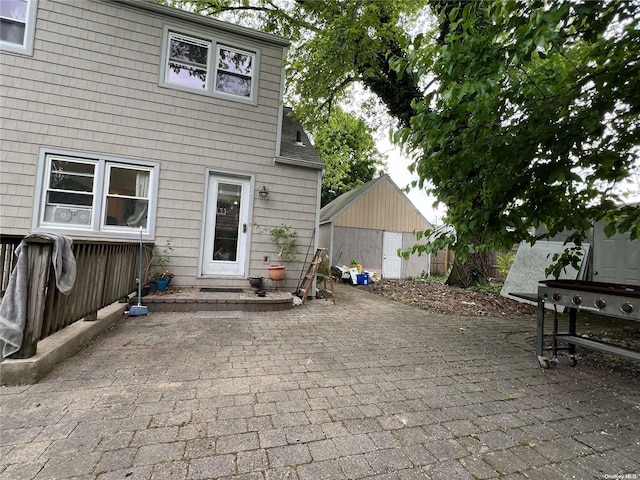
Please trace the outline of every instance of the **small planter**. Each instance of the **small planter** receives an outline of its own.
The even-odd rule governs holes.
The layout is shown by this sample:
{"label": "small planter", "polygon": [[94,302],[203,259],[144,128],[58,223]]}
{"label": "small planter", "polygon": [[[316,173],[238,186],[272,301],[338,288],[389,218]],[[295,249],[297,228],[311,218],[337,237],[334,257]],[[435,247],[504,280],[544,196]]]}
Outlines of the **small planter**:
{"label": "small planter", "polygon": [[156,280],[156,290],[158,291],[162,291],[166,289],[169,283],[170,279],[171,278],[162,278],[164,279],[160,279]]}
{"label": "small planter", "polygon": [[264,277],[249,277],[248,280],[250,284],[251,287],[254,288],[259,289],[262,285]]}
{"label": "small planter", "polygon": [[269,278],[274,281],[280,281],[284,279],[285,275],[285,268],[287,268],[283,265],[278,265],[280,266],[269,266],[268,269],[269,274]]}

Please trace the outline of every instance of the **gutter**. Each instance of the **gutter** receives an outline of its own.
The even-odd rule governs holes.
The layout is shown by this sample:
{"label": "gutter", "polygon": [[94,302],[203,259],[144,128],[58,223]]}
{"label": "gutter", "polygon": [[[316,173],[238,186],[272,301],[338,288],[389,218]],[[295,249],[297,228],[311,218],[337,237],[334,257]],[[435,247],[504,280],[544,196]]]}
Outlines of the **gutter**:
{"label": "gutter", "polygon": [[278,156],[274,158],[274,164],[283,165],[313,169],[319,170],[323,170],[325,167],[324,163],[313,161],[301,159],[285,157]]}
{"label": "gutter", "polygon": [[259,31],[190,12],[182,10],[146,0],[107,0],[108,3],[119,3],[144,10],[202,25],[211,28],[221,30],[233,34],[258,40],[272,44],[286,47],[290,45],[289,39],[275,35]]}

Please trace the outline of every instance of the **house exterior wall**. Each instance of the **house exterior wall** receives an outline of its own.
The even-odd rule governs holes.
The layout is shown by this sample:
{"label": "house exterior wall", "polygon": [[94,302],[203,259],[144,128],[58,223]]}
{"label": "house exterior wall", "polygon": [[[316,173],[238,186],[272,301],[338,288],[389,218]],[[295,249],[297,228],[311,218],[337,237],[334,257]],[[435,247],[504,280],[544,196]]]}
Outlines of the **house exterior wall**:
{"label": "house exterior wall", "polygon": [[[207,169],[252,175],[256,189],[266,184],[270,192],[268,200],[261,200],[255,191],[250,219],[261,226],[289,224],[298,230],[300,245],[307,244],[316,220],[318,178],[316,170],[274,165],[281,93],[283,46],[265,41],[245,38],[225,31],[214,31],[216,36],[233,44],[250,45],[260,50],[258,99],[256,105],[227,100],[159,86],[164,32],[167,25],[195,33],[212,34],[210,27],[108,1],[86,1],[66,2],[39,0],[33,52],[31,56],[0,52],[2,71],[0,89],[2,113],[0,129],[3,144],[0,154],[0,228],[4,234],[27,235],[31,228],[40,148],[48,148],[159,163],[159,179],[155,239],[161,246],[168,237],[175,238],[171,266],[177,284],[207,284],[207,279],[198,278]],[[251,233],[250,275],[266,274],[264,256],[276,256],[269,236]],[[217,279],[225,285],[240,279]],[[287,277],[298,278],[298,273],[292,272]]]}
{"label": "house exterior wall", "polygon": [[332,224],[330,223],[323,224],[319,226],[318,244],[318,248],[322,248],[327,249],[327,252],[331,258],[332,252],[332,245],[331,238]]}
{"label": "house exterior wall", "polygon": [[389,181],[384,181],[377,185],[347,208],[335,220],[335,226],[405,232],[411,232],[415,230],[425,230],[429,227],[418,213],[413,205],[401,191]]}

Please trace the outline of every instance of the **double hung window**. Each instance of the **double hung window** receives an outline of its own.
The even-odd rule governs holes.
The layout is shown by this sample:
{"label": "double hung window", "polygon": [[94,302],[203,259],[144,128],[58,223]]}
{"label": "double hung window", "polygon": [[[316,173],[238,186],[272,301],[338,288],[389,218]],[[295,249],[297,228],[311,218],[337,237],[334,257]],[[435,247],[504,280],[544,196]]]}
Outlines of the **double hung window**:
{"label": "double hung window", "polygon": [[140,227],[146,232],[150,232],[156,185],[156,166],[147,162],[133,162],[89,156],[74,156],[66,154],[45,153],[42,166],[42,194],[40,200],[36,228],[58,228],[89,232],[112,233],[137,233]]}
{"label": "double hung window", "polygon": [[32,50],[37,4],[36,0],[0,0],[0,49],[16,53],[31,54]]}
{"label": "double hung window", "polygon": [[171,33],[170,37],[169,46],[168,65],[166,77],[167,82],[173,84],[195,89],[206,90],[207,86],[207,67],[209,60],[210,46],[208,42]]}
{"label": "double hung window", "polygon": [[252,88],[252,79],[254,56],[250,53],[234,49],[224,46],[218,46],[217,51],[217,61],[215,87],[216,91],[244,97],[250,97]]}
{"label": "double hung window", "polygon": [[249,49],[232,46],[214,39],[197,37],[173,31],[167,29],[166,40],[166,50],[162,85],[188,89],[211,95],[244,101],[256,102],[258,52]]}

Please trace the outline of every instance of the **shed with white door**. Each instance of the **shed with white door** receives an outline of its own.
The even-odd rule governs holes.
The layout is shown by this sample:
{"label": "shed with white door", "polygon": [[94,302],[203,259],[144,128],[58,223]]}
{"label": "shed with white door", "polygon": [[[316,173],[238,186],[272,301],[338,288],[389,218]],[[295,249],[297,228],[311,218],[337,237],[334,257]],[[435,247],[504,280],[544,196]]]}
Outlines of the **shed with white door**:
{"label": "shed with white door", "polygon": [[397,255],[398,249],[409,248],[417,242],[414,232],[432,229],[431,225],[388,175],[383,175],[344,194],[322,208],[320,214],[319,246],[328,249],[331,265],[349,265],[353,259],[366,270],[376,272],[384,278],[407,278],[429,272],[429,256],[413,254],[407,261]]}

